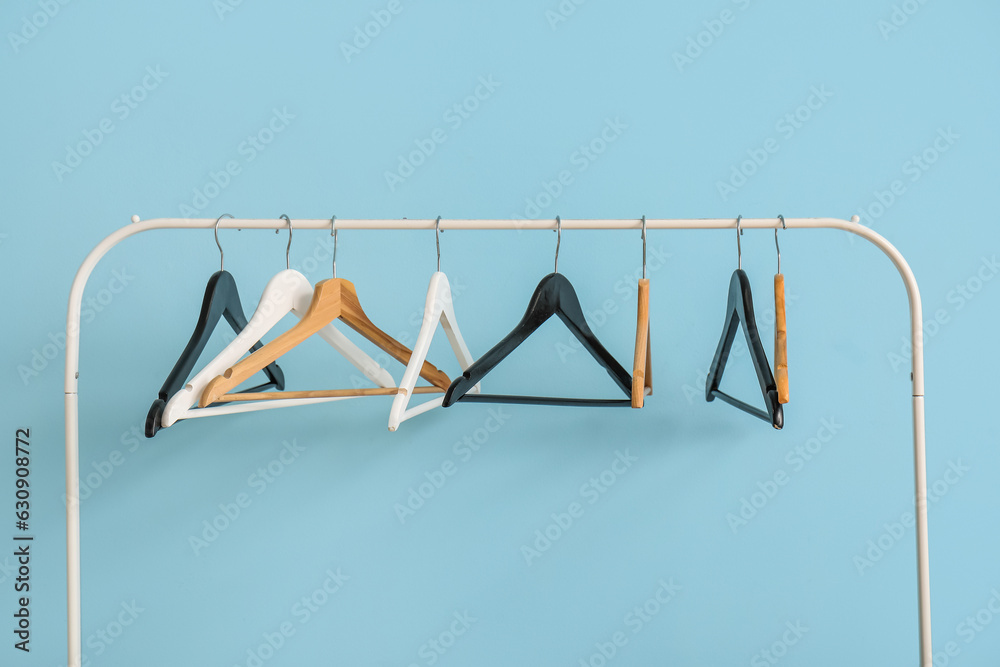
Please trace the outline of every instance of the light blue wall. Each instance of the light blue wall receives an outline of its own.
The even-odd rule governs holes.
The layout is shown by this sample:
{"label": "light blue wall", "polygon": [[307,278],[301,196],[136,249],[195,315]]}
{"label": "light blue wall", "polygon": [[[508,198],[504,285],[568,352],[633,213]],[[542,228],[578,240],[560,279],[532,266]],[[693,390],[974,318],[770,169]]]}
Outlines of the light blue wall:
{"label": "light blue wall", "polygon": [[[30,657],[12,649],[13,547],[1,550],[2,665],[65,665],[62,340],[68,286],[86,251],[132,216],[417,218],[606,217],[860,216],[902,250],[919,278],[927,320],[927,413],[935,665],[992,666],[1000,652],[997,481],[996,391],[998,123],[998,4],[986,1],[690,2],[364,2],[335,8],[320,2],[99,3],[15,0],[0,8],[4,145],[0,171],[0,264],[5,278],[1,430],[11,447],[16,428],[32,429],[32,635]],[[719,335],[736,249],[732,232],[649,232],[655,393],[643,411],[464,405],[429,413],[387,433],[388,398],[179,423],[150,441],[137,436],[152,399],[189,335],[218,255],[210,232],[155,232],[128,240],[101,261],[86,291],[96,305],[84,324],[80,381],[85,651],[91,665],[770,665],[916,665],[915,534],[901,523],[912,504],[910,413],[905,292],[893,267],[876,249],[836,231],[782,232],[792,398],[781,432],[700,393]],[[536,282],[551,269],[554,233],[452,232],[442,235],[442,266],[458,290],[456,313],[474,355],[483,354],[517,322]],[[435,257],[430,233],[342,232],[338,275],[352,279],[371,318],[392,335],[414,337]],[[565,231],[559,268],[574,283],[602,341],[623,362],[633,353],[635,305],[630,276],[641,264],[637,233]],[[488,390],[614,396],[608,377],[581,353],[560,353],[569,333],[552,321],[488,377]],[[283,267],[284,235],[227,231],[221,238],[249,313],[268,278]],[[292,389],[343,387],[351,372],[324,344],[311,341],[280,361]],[[771,232],[747,231],[742,245],[765,341],[773,336],[770,291],[776,256]],[[291,258],[313,281],[329,277],[328,234],[296,233]],[[522,549],[575,501],[583,513],[530,565]],[[242,493],[251,500],[225,530],[199,551],[190,542]],[[444,467],[456,472],[403,522],[396,506]],[[3,539],[12,537],[14,460],[0,456]],[[725,387],[752,397],[756,382],[747,355],[734,357]],[[435,148],[410,175],[385,176],[429,138]],[[619,457],[631,463],[603,493],[586,487]],[[452,375],[458,367],[439,333],[430,359]],[[764,505],[742,525],[734,523],[744,499]],[[258,476],[286,448],[285,463],[269,483]],[[366,30],[379,33],[355,52],[343,48]],[[324,601],[306,613],[303,597]]]}

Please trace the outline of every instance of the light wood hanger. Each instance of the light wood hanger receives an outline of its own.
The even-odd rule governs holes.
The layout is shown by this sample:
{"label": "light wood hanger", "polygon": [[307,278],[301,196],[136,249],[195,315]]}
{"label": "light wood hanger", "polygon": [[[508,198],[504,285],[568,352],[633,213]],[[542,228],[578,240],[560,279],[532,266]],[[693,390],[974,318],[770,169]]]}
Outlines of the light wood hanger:
{"label": "light wood hanger", "polygon": [[650,340],[649,309],[649,281],[646,277],[646,216],[641,218],[642,228],[643,257],[642,276],[638,283],[638,298],[636,339],[632,379],[631,403],[633,408],[642,408],[644,404],[644,396],[652,394],[651,348]]}
{"label": "light wood hanger", "polygon": [[[412,351],[374,325],[363,310],[354,285],[349,280],[335,278],[317,282],[308,311],[296,325],[210,381],[202,394],[199,404],[202,408],[220,401],[234,388],[338,318],[343,322],[403,364],[408,364]],[[424,360],[419,375],[443,392],[451,384],[448,376],[431,364]],[[361,396],[371,395],[371,389],[334,390],[338,395]],[[263,399],[264,394],[256,394],[251,398],[243,399],[241,394],[231,394],[224,401]],[[296,398],[296,392],[283,392],[281,398]],[[334,274],[336,277],[336,245],[334,252]],[[336,244],[336,226],[333,222],[333,232]],[[385,392],[386,388],[375,388],[375,392]],[[313,398],[320,397],[313,392],[306,392]],[[389,389],[388,394],[396,394],[396,389]]]}
{"label": "light wood hanger", "polygon": [[638,309],[636,338],[632,382],[632,388],[631,399],[633,408],[642,408],[644,404],[644,396],[652,394],[651,346],[650,341],[649,306],[649,280],[643,277],[638,284]]}
{"label": "light wood hanger", "polygon": [[[778,269],[774,279],[775,309],[776,316],[775,337],[775,379],[778,395],[778,403],[787,404],[789,400],[786,318],[784,277],[781,271],[781,261],[780,248],[778,244],[778,230],[776,226],[775,231],[775,241],[778,259]],[[778,216],[783,228],[787,228],[783,216]]]}

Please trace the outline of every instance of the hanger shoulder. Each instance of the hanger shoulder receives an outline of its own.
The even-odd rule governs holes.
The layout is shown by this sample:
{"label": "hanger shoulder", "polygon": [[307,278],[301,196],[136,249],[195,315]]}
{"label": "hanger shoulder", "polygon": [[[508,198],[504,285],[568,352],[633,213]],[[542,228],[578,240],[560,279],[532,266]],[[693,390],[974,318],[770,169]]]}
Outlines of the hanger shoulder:
{"label": "hanger shoulder", "polygon": [[[219,288],[219,296],[223,306],[223,315],[233,330],[238,334],[247,327],[248,323],[236,285],[235,280],[229,272],[221,271],[223,275],[220,279]],[[280,391],[284,389],[285,383],[283,373],[279,366],[273,362],[268,364],[261,369],[268,378],[268,382],[248,390],[248,392],[256,392],[273,386]],[[255,351],[263,347],[258,338],[251,347],[251,351]]]}
{"label": "hanger shoulder", "polygon": [[220,283],[222,292],[230,292],[236,286],[230,273],[220,270],[210,277],[206,287],[199,316],[193,332],[188,342],[160,390],[160,398],[165,400],[179,389],[196,362],[217,322],[221,319],[227,303],[232,297],[228,294],[220,294]]}
{"label": "hanger shoulder", "polygon": [[[448,279],[444,273],[436,272],[432,276],[429,286],[420,330],[413,346],[412,355],[400,382],[399,389],[391,407],[388,428],[394,432],[403,421],[441,405],[441,398],[436,398],[409,409],[410,396],[420,392],[421,387],[415,387],[419,370],[428,353],[433,336],[439,325],[445,332],[462,371],[466,370],[474,361],[459,329],[454,309],[453,296]],[[472,391],[478,391],[477,385]]]}
{"label": "hanger shoulder", "polygon": [[232,329],[237,333],[246,327],[248,321],[246,317],[234,278],[228,272],[222,271],[217,286],[215,297],[222,308],[222,314]]}
{"label": "hanger shoulder", "polygon": [[[334,325],[333,320],[316,333],[323,339],[367,378],[380,387],[395,387],[395,382],[390,373],[369,355],[361,349]],[[314,289],[306,277],[297,271],[292,270],[283,272],[297,275],[296,297],[290,310],[298,317],[302,319],[308,311],[312,300]]]}
{"label": "hanger shoulder", "polygon": [[627,396],[631,397],[632,383],[632,378],[622,365],[609,353],[590,328],[587,322],[577,294],[570,281],[560,274],[552,274],[558,278],[553,281],[553,288],[557,290],[557,313],[561,319],[583,345],[595,360],[604,368],[619,387]]}
{"label": "hanger shoulder", "polygon": [[[373,324],[362,308],[353,284],[345,280],[340,281],[344,284],[341,295],[342,312],[339,316],[347,325],[405,365],[408,365],[412,354],[411,350]],[[421,363],[419,375],[443,390],[447,388],[451,382],[447,375],[425,360]]]}
{"label": "hanger shoulder", "polygon": [[455,313],[453,295],[446,277],[441,273],[442,284],[435,291],[435,299],[441,304],[439,320],[462,370],[467,369],[475,361],[461,333]]}
{"label": "hanger shoulder", "polygon": [[741,309],[740,316],[743,323],[744,334],[747,342],[762,391],[766,400],[771,392],[777,397],[776,385],[756,323],[753,305],[753,299],[749,281],[745,273],[740,272],[739,305]]}
{"label": "hanger shoulder", "polygon": [[560,274],[549,274],[542,279],[533,293],[528,306],[520,321],[512,331],[466,369],[461,376],[457,377],[448,388],[443,399],[443,406],[448,407],[464,397],[495,367],[556,312],[558,304],[558,284],[552,277]]}
{"label": "hanger shoulder", "polygon": [[344,310],[344,291],[342,283],[348,281],[339,281],[334,279],[320,281],[316,284],[310,304],[306,312],[295,326],[287,332],[286,344],[292,343],[282,350],[282,354],[343,314]]}
{"label": "hanger shoulder", "polygon": [[726,312],[722,337],[721,337],[711,364],[706,384],[706,401],[713,401],[721,382],[722,374],[725,368],[740,320],[742,295],[739,277],[743,272],[738,269],[731,278],[727,299]]}

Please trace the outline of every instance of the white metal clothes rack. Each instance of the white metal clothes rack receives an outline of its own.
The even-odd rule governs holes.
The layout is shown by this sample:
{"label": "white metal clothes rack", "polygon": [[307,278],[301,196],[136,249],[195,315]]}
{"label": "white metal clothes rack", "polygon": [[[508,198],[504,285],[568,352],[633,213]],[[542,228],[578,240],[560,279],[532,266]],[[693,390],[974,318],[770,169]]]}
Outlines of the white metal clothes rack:
{"label": "white metal clothes rack", "polygon": [[[142,221],[134,215],[131,224],[116,231],[99,243],[85,258],[72,283],[67,314],[65,386],[65,426],[67,541],[68,667],[82,667],[80,514],[79,493],[79,412],[78,402],[79,348],[82,298],[87,281],[98,262],[111,248],[127,238],[143,232],[161,229],[213,229],[216,225],[216,219],[187,219],[165,218]],[[897,269],[905,286],[909,302],[912,350],[912,413],[915,496],[917,573],[920,667],[932,667],[931,619],[927,519],[922,308],[917,282],[907,262],[897,249],[878,233],[860,224],[856,216],[849,221],[831,218],[786,218],[786,229],[834,229],[852,233],[869,241],[884,252]],[[440,220],[440,230],[556,230],[556,220]],[[331,230],[330,219],[298,220],[287,222],[283,219],[223,219],[220,228],[277,230],[292,226],[299,230]],[[435,230],[436,220],[350,220],[337,218],[335,226],[340,230]],[[646,219],[646,229],[703,230],[737,230],[737,219]],[[562,228],[568,230],[642,230],[642,219],[604,220],[581,220],[561,220]],[[739,223],[743,229],[772,229],[781,224],[776,218],[743,219]]]}

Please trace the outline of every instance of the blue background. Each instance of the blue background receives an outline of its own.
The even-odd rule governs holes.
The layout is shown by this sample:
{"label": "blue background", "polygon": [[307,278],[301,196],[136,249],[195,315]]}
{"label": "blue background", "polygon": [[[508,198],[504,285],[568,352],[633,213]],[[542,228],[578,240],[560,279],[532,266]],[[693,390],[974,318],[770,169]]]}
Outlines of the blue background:
{"label": "blue background", "polygon": [[[13,558],[0,556],[5,665],[65,665],[62,354],[58,349],[70,281],[87,251],[132,216],[347,218],[555,218],[861,216],[905,254],[921,283],[926,319],[927,417],[935,665],[996,665],[1000,623],[988,606],[999,588],[995,332],[1000,281],[995,278],[998,90],[997,3],[987,2],[563,2],[459,3],[170,3],[17,1],[1,9],[4,160],[0,161],[0,261],[5,305],[2,433],[30,426],[33,452],[33,639],[30,657],[12,648]],[[190,334],[218,254],[210,232],[157,231],[131,239],[112,250],[95,271],[85,293],[100,305],[83,329],[80,393],[83,500],[84,649],[90,665],[768,665],[913,665],[917,659],[914,535],[900,520],[912,505],[910,393],[907,310],[902,283],[880,251],[841,232],[791,230],[780,234],[787,287],[791,400],[782,432],[701,394],[736,260],[733,232],[649,232],[655,393],[642,411],[503,407],[501,428],[485,437],[491,406],[467,404],[426,414],[387,432],[388,397],[179,423],[150,440],[138,436],[149,404]],[[534,285],[552,267],[553,233],[451,232],[442,236],[442,265],[453,283],[460,326],[475,356],[484,353],[518,321]],[[392,335],[415,337],[435,256],[431,233],[341,232],[338,275],[353,280],[372,320]],[[564,232],[560,261],[608,349],[624,362],[632,356],[640,236],[621,232]],[[559,354],[571,337],[551,321],[488,377],[489,391],[614,396],[607,376],[581,353]],[[226,231],[221,238],[249,314],[267,280],[284,266],[284,234]],[[281,360],[291,389],[345,387],[352,370],[322,343],[310,341]],[[742,245],[765,341],[773,335],[770,293],[775,261],[773,234],[748,230]],[[328,234],[302,231],[295,235],[290,260],[314,281],[329,277]],[[529,564],[522,550],[575,501],[584,512]],[[399,519],[397,506],[451,460],[454,472],[413,515]],[[242,493],[251,501],[204,549],[191,547],[204,528]],[[723,387],[753,397],[756,381],[746,353],[734,356]],[[400,183],[386,176],[432,135],[445,139]],[[620,453],[636,460],[602,493],[582,492]],[[13,524],[13,454],[0,456],[0,496]],[[254,472],[274,462],[287,442],[302,450],[262,488]],[[458,366],[439,333],[429,358],[451,375]],[[745,499],[763,505],[743,524],[734,521]],[[583,156],[610,121],[615,140]],[[322,586],[337,570],[347,580],[331,595]],[[226,343],[221,330],[206,349],[206,360]],[[663,582],[676,588],[666,604],[655,600]],[[302,597],[324,601],[305,615]],[[470,456],[464,438],[484,440]]]}

